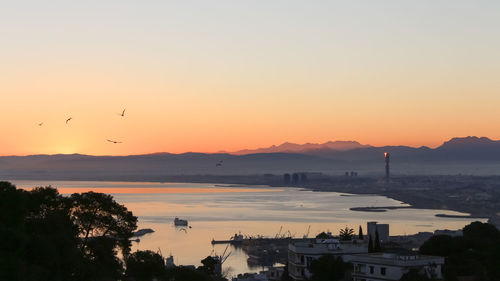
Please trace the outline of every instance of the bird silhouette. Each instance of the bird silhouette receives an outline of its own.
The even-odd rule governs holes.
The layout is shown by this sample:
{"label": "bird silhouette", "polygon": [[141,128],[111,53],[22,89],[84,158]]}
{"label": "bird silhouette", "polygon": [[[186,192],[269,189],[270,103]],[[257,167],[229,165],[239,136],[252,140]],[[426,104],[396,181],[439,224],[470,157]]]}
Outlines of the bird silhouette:
{"label": "bird silhouette", "polygon": [[120,115],[118,116],[124,117],[125,115],[125,110],[127,109],[123,109],[122,113],[117,115]]}
{"label": "bird silhouette", "polygon": [[45,123],[42,122],[37,124],[39,125],[37,126],[41,126]]}
{"label": "bird silhouette", "polygon": [[223,160],[220,160],[219,162],[214,165],[217,167],[218,167],[222,166]]}
{"label": "bird silhouette", "polygon": [[123,143],[118,141],[112,140],[107,139],[107,141],[115,144],[121,143]]}
{"label": "bird silhouette", "polygon": [[72,120],[72,117],[68,117],[70,118],[66,119],[66,124],[68,124],[68,122]]}

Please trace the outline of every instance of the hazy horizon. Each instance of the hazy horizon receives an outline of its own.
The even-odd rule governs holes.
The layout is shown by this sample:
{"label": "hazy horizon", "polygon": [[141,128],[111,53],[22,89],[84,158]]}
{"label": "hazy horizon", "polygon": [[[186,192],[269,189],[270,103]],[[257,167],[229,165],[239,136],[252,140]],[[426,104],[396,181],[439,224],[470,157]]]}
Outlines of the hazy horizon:
{"label": "hazy horizon", "polygon": [[[54,1],[49,4],[38,1],[28,0],[5,3],[0,12],[0,30],[3,35],[0,47],[0,90],[3,109],[0,113],[1,155],[76,153],[99,155],[142,154],[163,151],[175,153],[190,151],[214,152],[219,150],[234,151],[246,148],[266,147],[286,141],[298,143],[351,139],[377,146],[383,145],[436,146],[453,136],[476,135],[500,139],[500,133],[491,125],[500,122],[497,110],[500,100],[498,78],[500,74],[500,22],[498,1],[377,1],[321,2],[283,1],[151,2],[144,4],[131,1],[88,1],[77,3]],[[118,116],[126,108],[125,117]]]}
{"label": "hazy horizon", "polygon": [[[361,143],[355,140],[329,140],[322,142],[315,143],[313,142],[295,143],[286,141],[278,144],[273,144],[263,147],[248,147],[230,151],[225,150],[209,151],[190,151],[190,150],[178,152],[162,151],[155,151],[137,154],[126,153],[122,154],[88,154],[84,152],[60,153],[46,153],[20,154],[0,154],[0,157],[17,156],[55,155],[70,155],[75,154],[93,156],[126,156],[143,155],[166,154],[187,154],[191,153],[212,154],[222,154],[241,155],[257,153],[274,153],[272,152],[253,152],[255,151],[264,150],[272,148],[279,148],[280,146],[289,144],[298,146],[315,145],[324,145],[329,143],[348,142],[359,144],[359,147],[342,149],[337,150],[343,151],[361,148],[373,147],[373,148],[393,146],[398,147],[398,146],[414,148],[420,148],[424,147],[432,149],[438,148],[448,141],[455,139],[466,139],[473,138],[482,139],[486,138],[492,141],[500,141],[482,136],[457,136],[445,140],[437,145],[433,146],[428,146],[424,145],[420,146],[415,146],[403,144],[383,145],[374,145],[367,143]],[[286,150],[282,152],[293,153],[299,153],[303,150],[292,151],[294,150],[286,151]]]}

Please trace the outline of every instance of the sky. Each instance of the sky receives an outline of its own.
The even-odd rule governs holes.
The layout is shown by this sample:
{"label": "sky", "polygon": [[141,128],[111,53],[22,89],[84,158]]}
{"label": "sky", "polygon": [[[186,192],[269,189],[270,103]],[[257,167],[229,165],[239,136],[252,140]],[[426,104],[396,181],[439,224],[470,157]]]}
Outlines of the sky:
{"label": "sky", "polygon": [[[450,137],[476,135],[499,139],[500,103],[500,1],[423,0],[419,1],[293,1],[147,1],[114,0],[86,1],[20,1],[3,2],[0,14],[0,155],[79,153],[98,155],[123,155],[162,152],[180,153],[189,151],[206,152],[227,151],[268,146],[285,142],[325,142],[331,140],[356,140],[364,144],[383,145],[437,146]],[[125,118],[117,115],[126,107]],[[109,143],[107,139],[122,141],[118,144]],[[65,119],[74,118],[66,125]]]}

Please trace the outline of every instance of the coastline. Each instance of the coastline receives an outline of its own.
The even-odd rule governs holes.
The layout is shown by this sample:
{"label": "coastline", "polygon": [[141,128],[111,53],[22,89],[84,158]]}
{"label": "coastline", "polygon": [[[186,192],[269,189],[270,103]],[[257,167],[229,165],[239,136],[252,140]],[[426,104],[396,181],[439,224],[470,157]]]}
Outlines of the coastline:
{"label": "coastline", "polygon": [[[186,175],[155,177],[109,177],[89,178],[85,177],[73,178],[59,178],[45,179],[28,178],[15,180],[36,180],[45,181],[49,180],[76,181],[98,181],[143,182],[163,183],[167,182],[176,183],[210,183],[227,187],[238,187],[247,186],[251,187],[262,186],[285,188],[290,187],[319,192],[333,192],[344,193],[344,196],[366,195],[370,194],[385,196],[392,199],[397,200],[409,205],[396,208],[431,209],[453,211],[470,214],[465,218],[483,218],[500,228],[500,188],[484,188],[490,185],[495,186],[500,180],[498,176],[485,177],[463,176],[403,176],[395,177],[388,183],[378,178],[370,177],[351,177],[318,175],[310,176],[307,182],[296,184],[284,184],[282,175]],[[362,211],[381,212],[395,208],[359,206],[353,211]],[[453,217],[466,217],[461,214]]]}

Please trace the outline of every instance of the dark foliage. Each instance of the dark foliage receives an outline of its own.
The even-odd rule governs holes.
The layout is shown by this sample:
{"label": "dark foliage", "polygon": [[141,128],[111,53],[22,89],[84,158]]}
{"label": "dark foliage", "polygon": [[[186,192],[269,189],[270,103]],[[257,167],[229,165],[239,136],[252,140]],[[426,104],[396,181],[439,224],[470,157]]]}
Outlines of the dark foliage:
{"label": "dark foliage", "polygon": [[354,234],[354,230],[346,226],[345,228],[340,230],[339,234],[340,240],[345,241],[349,241],[353,238]]}
{"label": "dark foliage", "polygon": [[202,271],[198,270],[196,270],[184,267],[176,267],[167,270],[167,276],[169,281],[215,281],[216,279]]}
{"label": "dark foliage", "polygon": [[319,233],[318,236],[317,234],[315,238],[318,239],[329,239],[333,238],[332,236],[324,232]]}
{"label": "dark foliage", "polygon": [[317,259],[312,261],[310,265],[309,270],[312,274],[310,281],[334,281],[341,280],[344,278],[346,271],[350,268],[350,264],[343,262],[340,257],[335,257],[331,255],[325,255]]}
{"label": "dark foliage", "polygon": [[129,238],[136,227],[137,218],[123,206],[117,203],[108,195],[93,193],[75,194],[68,198],[60,195],[56,189],[50,187],[36,188],[30,191],[21,190],[7,182],[0,182],[0,242],[0,280],[14,281],[18,280],[55,281],[88,280],[120,280],[123,272],[123,266],[117,255],[117,248],[121,248],[125,255],[129,249]]}
{"label": "dark foliage", "polygon": [[72,216],[83,240],[81,247],[82,252],[88,254],[88,243],[91,239],[99,237],[113,237],[117,244],[121,248],[124,258],[130,253],[130,239],[137,226],[137,218],[122,205],[113,200],[111,195],[100,193],[88,192],[86,193],[78,193],[72,194],[70,198],[72,202]]}
{"label": "dark foliage", "polygon": [[166,270],[164,261],[163,257],[159,254],[151,251],[138,251],[133,253],[128,257],[126,261],[126,265],[125,280],[146,281],[154,280],[153,278],[159,279],[164,276],[166,276]]}
{"label": "dark foliage", "polygon": [[453,237],[445,235],[433,236],[421,246],[420,251],[423,254],[441,256],[447,257],[443,268],[443,275],[448,280],[457,280],[461,276],[472,276],[481,280],[500,280],[500,231],[494,226],[490,224],[478,222],[474,222],[463,228],[463,236]]}

